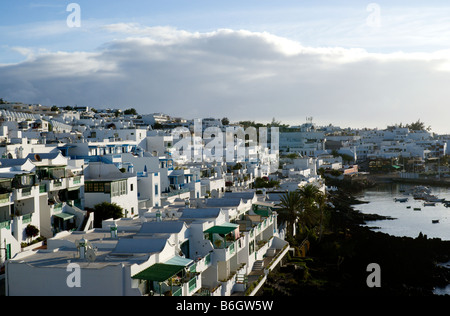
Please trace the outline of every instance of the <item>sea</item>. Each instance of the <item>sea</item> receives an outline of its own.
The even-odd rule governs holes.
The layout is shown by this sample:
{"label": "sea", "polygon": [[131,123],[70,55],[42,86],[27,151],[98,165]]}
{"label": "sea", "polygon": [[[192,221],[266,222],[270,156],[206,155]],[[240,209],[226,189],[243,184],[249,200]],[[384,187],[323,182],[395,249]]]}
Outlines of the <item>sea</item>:
{"label": "sea", "polygon": [[[394,236],[403,236],[415,238],[421,233],[429,238],[439,238],[442,240],[450,240],[450,207],[446,207],[444,203],[438,202],[433,206],[426,206],[423,200],[414,199],[410,192],[416,185],[405,184],[388,183],[367,189],[355,197],[361,200],[369,203],[353,205],[354,209],[359,211],[364,214],[376,214],[393,218],[392,220],[380,220],[367,222],[367,226],[373,230],[385,233]],[[430,187],[430,193],[440,199],[444,199],[450,201],[450,187]],[[450,285],[445,288],[439,288],[435,289],[435,294],[439,295],[446,294],[450,295]],[[395,199],[403,199],[407,198],[407,202],[401,202]],[[450,267],[450,263],[446,263],[445,266]]]}

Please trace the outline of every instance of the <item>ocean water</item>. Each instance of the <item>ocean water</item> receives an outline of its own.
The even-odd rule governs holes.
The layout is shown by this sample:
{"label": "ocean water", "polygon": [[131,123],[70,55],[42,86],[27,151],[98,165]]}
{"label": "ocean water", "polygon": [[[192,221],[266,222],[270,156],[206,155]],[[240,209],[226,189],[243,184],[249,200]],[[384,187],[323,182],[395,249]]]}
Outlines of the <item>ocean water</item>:
{"label": "ocean water", "polygon": [[[354,209],[358,210],[365,214],[377,214],[394,218],[393,220],[380,220],[367,222],[367,226],[372,228],[372,230],[381,232],[396,236],[403,236],[415,238],[421,233],[425,235],[429,238],[439,238],[443,240],[450,240],[450,208],[445,207],[443,203],[436,203],[435,206],[424,206],[424,201],[414,199],[412,195],[406,195],[407,192],[414,187],[414,185],[396,184],[386,184],[374,188],[368,189],[356,198],[370,203],[364,204],[354,205]],[[432,194],[439,198],[443,198],[450,202],[450,188],[444,187],[429,187]],[[435,288],[434,293],[438,295],[450,295],[450,285],[444,288]],[[408,202],[396,202],[394,198],[404,198],[408,198]],[[450,262],[443,265],[450,268]],[[439,223],[433,223],[433,220],[439,220]],[[420,208],[420,210],[414,210],[414,208]]]}
{"label": "ocean water", "polygon": [[[369,202],[365,204],[354,205],[354,209],[358,210],[365,214],[377,214],[394,218],[394,220],[387,220],[371,221],[367,223],[367,227],[373,227],[373,230],[383,232],[395,236],[403,236],[415,238],[421,233],[425,235],[429,238],[440,238],[443,240],[450,240],[450,208],[445,207],[443,203],[437,202],[435,206],[424,206],[424,201],[414,199],[412,195],[406,195],[406,192],[414,187],[414,185],[394,184],[385,184],[375,188],[367,189],[364,193],[357,196],[358,199]],[[432,194],[439,198],[444,198],[450,202],[450,188],[438,187],[429,187]],[[394,198],[408,198],[408,202],[396,202]],[[440,223],[433,223],[433,220],[438,220]],[[420,210],[413,210],[416,208],[420,208]]]}

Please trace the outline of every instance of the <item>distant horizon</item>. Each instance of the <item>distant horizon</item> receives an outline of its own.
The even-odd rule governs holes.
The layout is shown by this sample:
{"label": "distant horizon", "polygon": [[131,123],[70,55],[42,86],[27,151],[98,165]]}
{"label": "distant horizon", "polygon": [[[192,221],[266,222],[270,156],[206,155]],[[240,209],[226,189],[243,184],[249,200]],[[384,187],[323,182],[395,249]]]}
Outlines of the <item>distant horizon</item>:
{"label": "distant horizon", "polygon": [[[231,123],[238,124],[236,123],[247,121],[264,124],[269,124],[274,119],[282,124],[288,125],[290,128],[303,125],[303,124],[308,123],[308,119],[312,119],[311,123],[312,123],[319,127],[324,127],[331,126],[340,128],[344,130],[346,129],[359,130],[367,129],[372,130],[378,129],[379,130],[384,130],[392,126],[410,124],[419,121],[424,123],[425,127],[431,127],[430,133],[435,133],[438,135],[450,135],[450,132],[446,133],[440,133],[434,130],[432,126],[428,125],[423,121],[420,118],[412,122],[399,122],[385,125],[385,127],[375,126],[377,127],[361,126],[357,127],[349,125],[343,127],[342,125],[331,122],[325,123],[318,123],[314,121],[314,118],[305,116],[303,123],[299,120],[283,121],[279,120],[275,117],[269,120],[242,119],[236,120],[232,120],[228,117],[207,116],[201,117],[187,117],[175,114],[175,115],[167,113],[163,111],[157,111],[149,113],[140,113],[137,110],[137,115],[149,115],[159,113],[167,115],[176,118],[182,118],[188,120],[211,118],[219,119],[228,118]],[[136,108],[132,106],[127,106],[119,108],[114,107],[97,107],[94,105],[57,105],[55,104],[51,105],[39,103],[25,103],[20,101],[4,100],[8,104],[12,104],[16,103],[21,104],[31,104],[40,105],[48,107],[56,106],[59,108],[63,108],[68,106],[73,108],[78,107],[88,107],[97,110],[119,110],[124,111],[128,109]]]}

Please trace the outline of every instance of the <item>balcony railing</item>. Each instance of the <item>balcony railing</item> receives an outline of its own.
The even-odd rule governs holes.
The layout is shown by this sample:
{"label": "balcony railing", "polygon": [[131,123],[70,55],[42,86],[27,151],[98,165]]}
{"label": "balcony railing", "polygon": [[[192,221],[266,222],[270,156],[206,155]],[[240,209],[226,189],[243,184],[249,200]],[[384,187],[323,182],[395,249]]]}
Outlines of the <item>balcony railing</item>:
{"label": "balcony railing", "polygon": [[41,184],[39,186],[39,193],[46,193],[47,191],[47,187],[45,183]]}
{"label": "balcony railing", "polygon": [[81,177],[79,176],[77,176],[73,178],[73,184],[80,184],[81,182]]}
{"label": "balcony railing", "polygon": [[7,228],[5,229],[10,229],[11,221],[2,221],[4,222],[0,222],[0,229]]}
{"label": "balcony railing", "polygon": [[189,288],[189,293],[193,291],[196,288],[197,284],[197,279],[198,278],[194,277],[188,282]]}
{"label": "balcony railing", "polygon": [[23,224],[30,223],[32,218],[32,214],[26,214],[22,216],[22,222]]}
{"label": "balcony railing", "polygon": [[162,196],[165,197],[170,197],[185,193],[189,192],[190,191],[189,188],[185,188],[183,189],[177,190],[166,193],[162,193]]}
{"label": "balcony railing", "polygon": [[31,192],[32,188],[30,187],[26,188],[22,188],[21,190],[22,192],[22,196],[30,196],[31,194]]}
{"label": "balcony railing", "polygon": [[0,204],[6,203],[10,202],[11,193],[3,193],[5,194],[0,194]]}
{"label": "balcony railing", "polygon": [[178,289],[173,292],[172,296],[182,296],[182,287],[179,287]]}

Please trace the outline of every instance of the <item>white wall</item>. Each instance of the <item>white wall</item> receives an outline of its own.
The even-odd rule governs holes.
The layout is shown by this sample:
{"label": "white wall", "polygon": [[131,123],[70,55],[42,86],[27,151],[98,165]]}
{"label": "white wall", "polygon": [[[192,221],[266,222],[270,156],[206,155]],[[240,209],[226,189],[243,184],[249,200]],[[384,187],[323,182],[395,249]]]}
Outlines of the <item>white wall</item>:
{"label": "white wall", "polygon": [[80,276],[81,287],[68,287],[67,280],[73,270],[67,271],[67,267],[55,268],[54,269],[34,267],[16,262],[12,261],[7,263],[6,281],[7,295],[12,296],[37,296],[41,295],[50,296],[96,296],[100,295],[107,296],[140,295],[139,289],[131,289],[131,280],[125,281],[129,278],[124,278],[130,270],[128,266],[123,267],[119,262],[117,265],[111,265],[101,268],[82,268]]}

